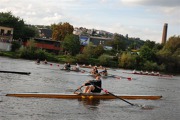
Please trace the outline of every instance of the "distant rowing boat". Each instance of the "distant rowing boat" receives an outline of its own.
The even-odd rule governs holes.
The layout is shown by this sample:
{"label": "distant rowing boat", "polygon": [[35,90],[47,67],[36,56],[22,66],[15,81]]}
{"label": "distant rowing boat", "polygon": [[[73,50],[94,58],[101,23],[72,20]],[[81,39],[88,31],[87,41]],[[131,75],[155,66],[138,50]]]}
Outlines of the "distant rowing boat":
{"label": "distant rowing boat", "polygon": [[[81,68],[93,68],[95,66],[88,66],[80,65]],[[97,69],[105,69],[105,68],[106,67],[99,67],[101,66],[97,67]],[[106,68],[107,69],[108,69],[110,68]]]}
{"label": "distant rowing boat", "polygon": [[82,70],[78,70],[66,69],[59,69],[61,70],[71,72],[69,71],[79,72]]}
{"label": "distant rowing boat", "polygon": [[173,77],[173,75],[165,75],[152,73],[146,73],[134,72],[136,73],[130,72],[122,72],[128,74],[133,74],[142,75],[153,76],[166,77]]}
{"label": "distant rowing boat", "polygon": [[[30,98],[28,97],[39,98],[50,98],[67,99],[115,99],[117,98],[109,94],[95,93],[90,93],[74,94],[70,94],[54,93],[17,93],[15,94],[6,94],[6,96],[17,97]],[[162,96],[154,95],[115,95],[123,99],[131,99],[133,100],[138,99],[153,100],[157,100],[161,98],[162,98]]]}

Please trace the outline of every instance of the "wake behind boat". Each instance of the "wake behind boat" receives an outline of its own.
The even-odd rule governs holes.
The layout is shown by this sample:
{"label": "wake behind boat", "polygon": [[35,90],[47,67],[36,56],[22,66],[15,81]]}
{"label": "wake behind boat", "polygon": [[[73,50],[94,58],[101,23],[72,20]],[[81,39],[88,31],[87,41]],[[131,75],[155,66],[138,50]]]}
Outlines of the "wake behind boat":
{"label": "wake behind boat", "polygon": [[[50,98],[67,99],[115,99],[117,98],[109,94],[95,93],[87,93],[73,94],[57,93],[16,93],[14,94],[6,94],[6,96],[17,97],[30,98],[28,97],[39,98]],[[117,95],[119,94],[115,95],[123,99],[129,99],[134,100],[138,99],[151,100],[157,100],[162,98],[162,96],[154,95]]]}

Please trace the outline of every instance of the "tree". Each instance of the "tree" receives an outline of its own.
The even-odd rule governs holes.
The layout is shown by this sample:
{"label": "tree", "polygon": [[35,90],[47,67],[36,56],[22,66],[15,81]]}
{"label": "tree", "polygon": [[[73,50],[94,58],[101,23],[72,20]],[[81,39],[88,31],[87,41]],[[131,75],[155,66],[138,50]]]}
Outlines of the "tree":
{"label": "tree", "polygon": [[159,52],[167,51],[167,50],[172,54],[174,54],[179,47],[180,49],[180,36],[175,37],[177,36],[173,36],[172,38],[171,36],[163,48],[162,51]]}
{"label": "tree", "polygon": [[37,32],[36,28],[29,26],[24,26],[23,31],[23,33],[22,38],[27,39],[34,37],[35,37],[36,34],[37,36]]}
{"label": "tree", "polygon": [[123,53],[120,58],[119,61],[119,66],[125,68],[134,68],[135,62],[135,58],[129,53]]}
{"label": "tree", "polygon": [[117,34],[114,36],[114,39],[112,43],[113,49],[117,50],[117,51],[121,50],[125,50],[126,49],[126,45],[124,41],[125,38],[124,37]]}
{"label": "tree", "polygon": [[162,64],[166,65],[165,66],[165,70],[168,71],[179,72],[180,70],[180,53],[179,55],[180,51],[180,36],[173,36],[169,38],[167,42],[164,46],[157,54],[159,63]]}
{"label": "tree", "polygon": [[14,39],[18,39],[21,38],[22,34],[23,34],[22,30],[24,25],[24,21],[18,17],[13,16],[11,12],[3,13],[2,11],[0,14],[0,26],[3,26],[15,28],[14,29],[13,33],[14,31],[13,37]]}
{"label": "tree", "polygon": [[93,57],[94,52],[94,48],[95,48],[93,45],[93,43],[90,43],[86,46],[85,46],[82,52],[87,58],[89,58]]}
{"label": "tree", "polygon": [[144,45],[149,47],[150,48],[154,48],[155,44],[155,42],[154,41],[146,40],[144,44]]}
{"label": "tree", "polygon": [[14,52],[20,48],[21,46],[20,42],[18,41],[14,41],[12,42],[11,51]]}
{"label": "tree", "polygon": [[105,52],[103,46],[102,45],[98,45],[94,50],[94,52],[93,56],[95,57],[99,57],[100,56]]}
{"label": "tree", "polygon": [[145,60],[146,62],[146,60],[149,61],[155,61],[156,59],[155,53],[154,53],[152,49],[145,45],[143,45],[140,49],[140,54],[141,58]]}
{"label": "tree", "polygon": [[29,37],[33,37],[35,36],[35,32],[32,28],[31,30],[31,32],[29,26],[26,26],[23,19],[21,19],[18,17],[13,16],[11,12],[5,12],[7,13],[0,12],[0,26],[2,26],[14,28],[13,33],[13,38],[16,39],[24,38],[25,35],[27,39]]}
{"label": "tree", "polygon": [[73,26],[66,22],[66,23],[52,24],[51,27],[53,31],[52,35],[52,39],[55,40],[60,41],[64,41],[65,36],[68,34],[72,34],[74,30]]}
{"label": "tree", "polygon": [[79,38],[77,35],[69,34],[67,35],[66,36],[63,42],[63,48],[67,51],[71,53],[73,55],[77,55],[75,54],[79,53],[81,45],[80,47],[80,43]]}

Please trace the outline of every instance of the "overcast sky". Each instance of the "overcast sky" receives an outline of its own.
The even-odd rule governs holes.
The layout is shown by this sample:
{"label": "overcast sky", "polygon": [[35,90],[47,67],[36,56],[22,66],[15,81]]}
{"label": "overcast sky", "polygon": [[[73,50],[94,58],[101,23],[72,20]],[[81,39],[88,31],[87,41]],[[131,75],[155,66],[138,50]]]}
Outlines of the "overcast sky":
{"label": "overcast sky", "polygon": [[24,20],[26,24],[41,25],[50,25],[54,23],[65,22],[69,23],[75,27],[85,27],[89,29],[93,29],[103,30],[114,33],[118,33],[124,35],[128,34],[130,38],[131,37],[139,37],[140,39],[147,40],[155,41],[157,43],[161,43],[162,36],[162,32],[164,23],[168,23],[168,38],[174,35],[180,35],[180,0],[0,0],[0,12],[7,12],[11,11],[17,18],[17,16]]}

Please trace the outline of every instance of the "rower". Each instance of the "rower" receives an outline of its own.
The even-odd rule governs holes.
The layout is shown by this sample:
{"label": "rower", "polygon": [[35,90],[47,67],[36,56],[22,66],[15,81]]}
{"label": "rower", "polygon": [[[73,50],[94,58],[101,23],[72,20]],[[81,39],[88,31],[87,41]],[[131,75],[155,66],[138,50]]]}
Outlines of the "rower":
{"label": "rower", "polygon": [[70,63],[67,63],[66,68],[66,70],[70,70],[71,68],[71,67]]}
{"label": "rower", "polygon": [[47,60],[45,58],[44,63],[45,64],[47,64]]}
{"label": "rower", "polygon": [[63,69],[67,69],[67,63],[65,63]]}
{"label": "rower", "polygon": [[70,70],[71,68],[71,67],[70,63],[65,63],[63,69],[66,70]]}
{"label": "rower", "polygon": [[141,69],[140,74],[143,74],[143,71]]}
{"label": "rower", "polygon": [[73,70],[77,70],[78,71],[80,67],[79,67],[78,63],[75,64],[77,65],[73,67]]}
{"label": "rower", "polygon": [[102,75],[107,76],[108,72],[107,74],[107,69],[105,67],[104,70],[99,73],[102,73]]}
{"label": "rower", "polygon": [[39,64],[40,64],[40,59],[37,59],[36,63]]}
{"label": "rower", "polygon": [[153,70],[151,73],[153,76],[155,74]]}
{"label": "rower", "polygon": [[134,75],[136,72],[136,70],[133,70]]}
{"label": "rower", "polygon": [[102,65],[100,65],[99,68],[102,69],[103,69]]}
{"label": "rower", "polygon": [[101,79],[100,80],[101,76],[98,72],[98,74],[96,74],[96,76],[95,80],[90,80],[83,84],[85,85],[82,85],[86,87],[85,88],[83,92],[84,93],[100,93],[101,92],[101,88],[100,90],[102,84]]}
{"label": "rower", "polygon": [[93,74],[94,75],[98,73],[98,70],[96,66],[92,69],[91,74]]}
{"label": "rower", "polygon": [[160,73],[158,72],[156,72],[156,75],[160,75]]}

